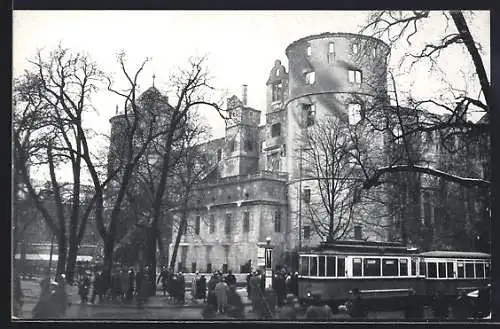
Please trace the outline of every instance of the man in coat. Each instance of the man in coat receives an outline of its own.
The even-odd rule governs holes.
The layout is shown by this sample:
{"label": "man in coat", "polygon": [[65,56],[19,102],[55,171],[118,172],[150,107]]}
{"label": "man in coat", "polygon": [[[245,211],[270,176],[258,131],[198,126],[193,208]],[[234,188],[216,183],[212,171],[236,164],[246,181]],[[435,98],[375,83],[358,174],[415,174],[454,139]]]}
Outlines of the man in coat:
{"label": "man in coat", "polygon": [[221,278],[221,280],[216,284],[215,289],[215,293],[217,300],[217,313],[224,313],[227,305],[227,300],[228,288],[227,284],[224,279],[225,278]]}

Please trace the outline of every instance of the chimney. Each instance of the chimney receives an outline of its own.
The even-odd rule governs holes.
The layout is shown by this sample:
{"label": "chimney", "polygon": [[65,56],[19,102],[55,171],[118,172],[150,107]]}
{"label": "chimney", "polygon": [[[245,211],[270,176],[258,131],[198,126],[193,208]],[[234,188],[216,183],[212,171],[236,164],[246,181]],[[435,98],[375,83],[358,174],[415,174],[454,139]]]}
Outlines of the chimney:
{"label": "chimney", "polygon": [[242,88],[242,102],[244,106],[247,106],[247,85],[243,85]]}
{"label": "chimney", "polygon": [[355,225],[354,228],[354,239],[357,240],[362,240],[362,229],[361,225]]}

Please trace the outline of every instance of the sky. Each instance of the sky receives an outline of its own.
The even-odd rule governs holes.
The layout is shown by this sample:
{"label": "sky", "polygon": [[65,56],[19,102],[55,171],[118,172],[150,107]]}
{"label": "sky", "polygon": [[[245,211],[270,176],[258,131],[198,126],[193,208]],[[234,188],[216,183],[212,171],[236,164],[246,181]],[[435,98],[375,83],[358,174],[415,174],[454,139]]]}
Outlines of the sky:
{"label": "sky", "polygon": [[[139,80],[141,91],[145,90],[151,86],[155,74],[155,86],[168,94],[167,83],[169,75],[179,66],[185,66],[190,56],[207,56],[209,71],[218,90],[228,96],[234,94],[241,98],[242,84],[248,85],[248,105],[265,112],[266,82],[275,60],[279,59],[287,67],[285,48],[294,41],[308,35],[326,32],[346,32],[357,33],[366,21],[369,12],[357,11],[90,11],[13,11],[13,77],[17,76],[30,67],[27,59],[35,57],[37,49],[53,49],[59,44],[76,51],[86,52],[106,73],[117,74],[116,54],[123,49],[127,53],[129,69],[134,72],[146,57],[151,58]],[[426,69],[418,68],[410,74],[399,66],[398,60],[409,48],[399,47],[391,50],[390,67],[395,68],[397,81],[403,90],[419,95],[438,94],[441,86],[439,79],[429,76]],[[93,104],[98,111],[90,115],[88,122],[100,133],[109,133],[109,118],[115,114],[116,105],[121,103],[120,99],[105,90],[94,97]],[[489,12],[477,12],[468,23],[475,39],[483,44],[485,65],[489,73]],[[457,50],[457,54],[447,58],[443,69],[451,72],[446,72],[446,77],[455,80],[460,80],[460,74],[468,74],[461,56],[468,60],[467,55]],[[425,25],[426,30],[414,40],[414,47],[443,35],[433,35],[442,28],[443,21],[439,17]],[[213,137],[224,137],[224,123],[216,113],[209,113],[204,116],[213,128]],[[459,70],[465,71],[454,77]]]}

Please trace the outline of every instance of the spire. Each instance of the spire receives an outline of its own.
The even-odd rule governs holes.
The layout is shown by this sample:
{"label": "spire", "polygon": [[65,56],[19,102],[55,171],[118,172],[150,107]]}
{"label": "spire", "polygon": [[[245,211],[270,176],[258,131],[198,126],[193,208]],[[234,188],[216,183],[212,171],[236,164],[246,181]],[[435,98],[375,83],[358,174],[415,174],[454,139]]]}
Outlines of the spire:
{"label": "spire", "polygon": [[153,72],[152,79],[152,86],[155,87],[155,83],[154,85],[155,79],[155,75]]}

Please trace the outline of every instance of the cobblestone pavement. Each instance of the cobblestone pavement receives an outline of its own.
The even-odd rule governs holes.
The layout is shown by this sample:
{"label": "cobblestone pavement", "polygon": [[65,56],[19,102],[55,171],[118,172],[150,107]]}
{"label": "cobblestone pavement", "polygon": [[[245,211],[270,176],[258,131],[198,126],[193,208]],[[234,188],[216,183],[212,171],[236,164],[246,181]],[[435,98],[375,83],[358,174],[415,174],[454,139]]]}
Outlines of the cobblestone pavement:
{"label": "cobblestone pavement", "polygon": [[[156,296],[149,298],[146,304],[139,306],[134,302],[126,304],[119,302],[108,301],[101,304],[89,305],[81,305],[77,287],[73,285],[70,289],[71,293],[70,299],[72,304],[68,309],[66,315],[66,319],[86,319],[90,320],[99,319],[112,319],[125,320],[129,319],[170,320],[203,320],[201,314],[204,304],[200,302],[194,302],[190,300],[190,291],[186,290],[186,304],[183,306],[170,304],[160,291]],[[37,301],[40,293],[39,281],[27,280],[22,280],[22,288],[24,296],[24,304],[22,310],[21,319],[30,319],[32,316],[31,312]],[[368,314],[367,320],[397,320],[404,321],[404,317],[403,312],[372,312]],[[251,312],[251,308],[245,288],[238,288],[237,290],[240,295],[245,306],[245,320],[251,320],[258,319],[257,315]],[[432,320],[432,315],[430,309],[426,309],[424,320]],[[231,319],[224,315],[219,315],[214,320]]]}

